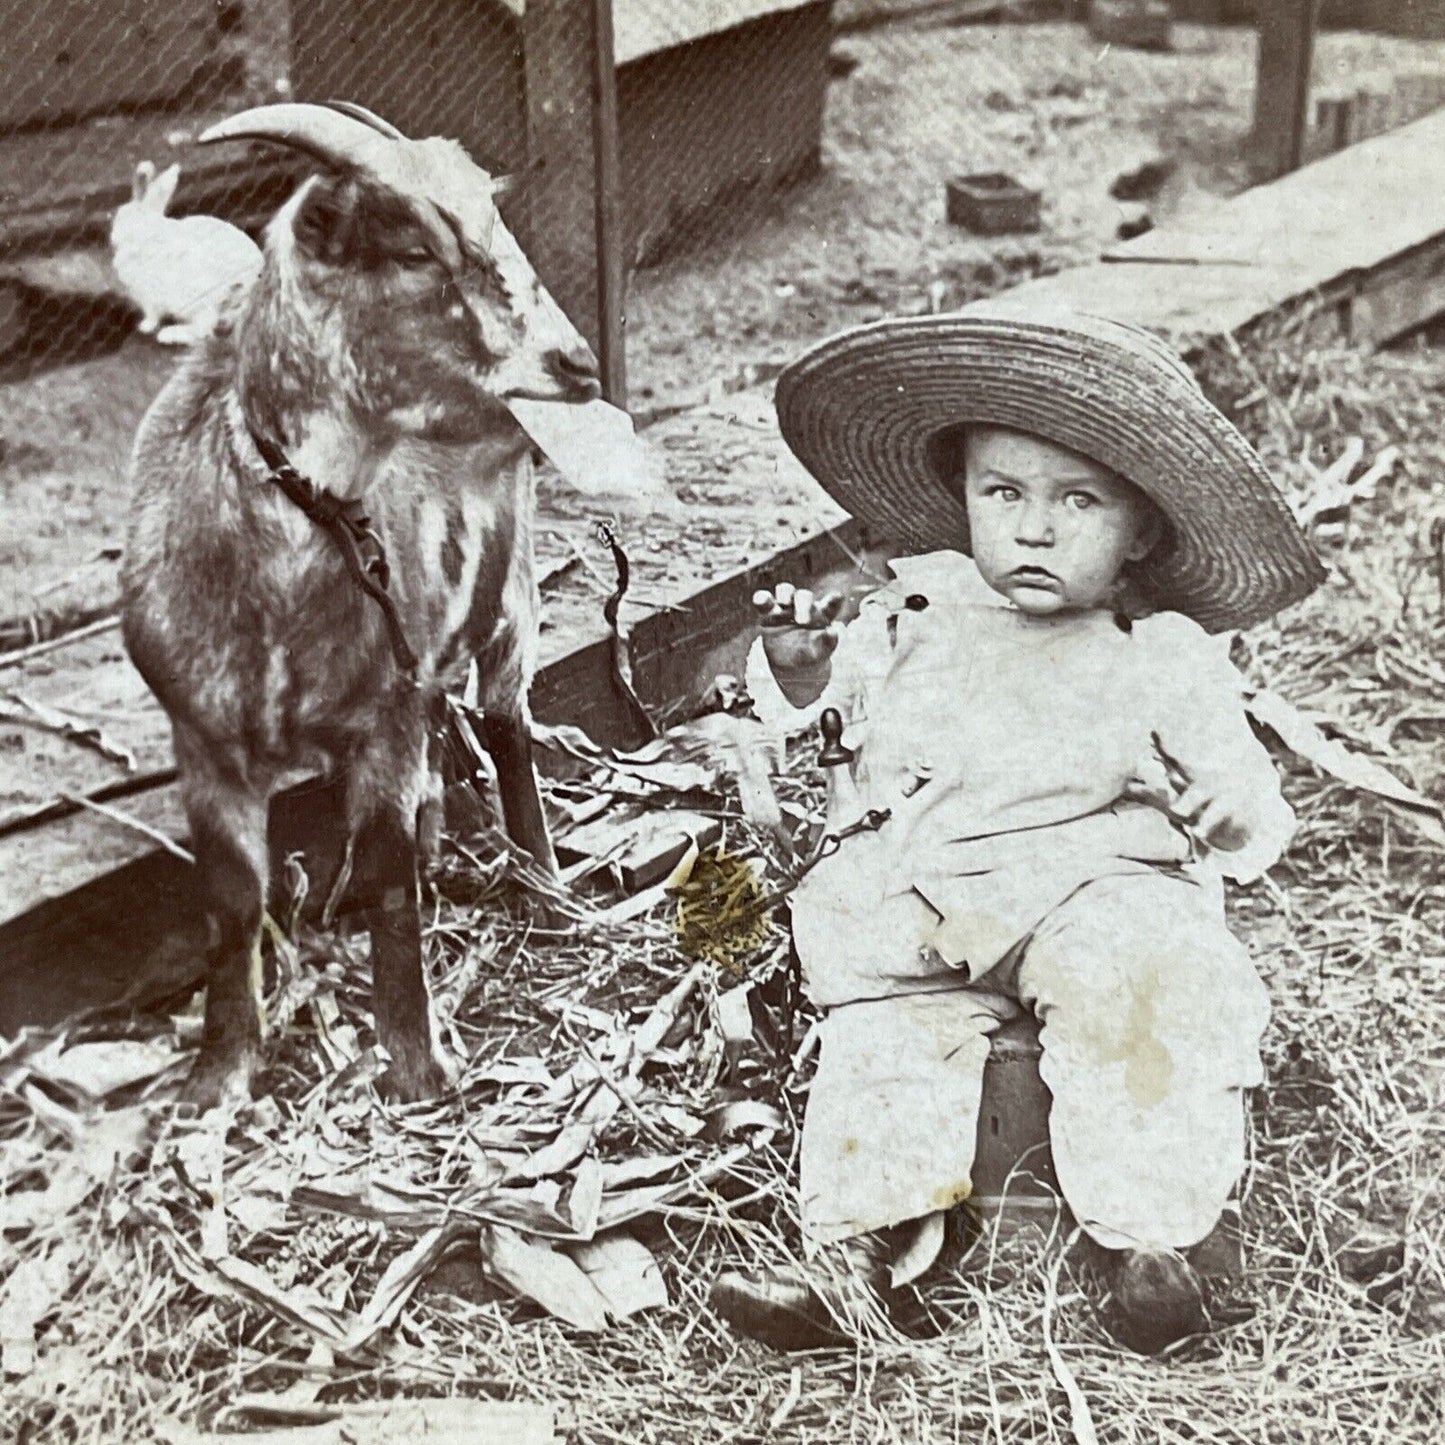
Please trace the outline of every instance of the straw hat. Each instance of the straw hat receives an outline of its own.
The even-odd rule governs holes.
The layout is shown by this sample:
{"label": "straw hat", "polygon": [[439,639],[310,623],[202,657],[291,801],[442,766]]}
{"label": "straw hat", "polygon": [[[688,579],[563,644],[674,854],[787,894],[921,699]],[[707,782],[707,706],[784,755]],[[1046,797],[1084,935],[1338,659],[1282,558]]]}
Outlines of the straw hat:
{"label": "straw hat", "polygon": [[968,526],[958,475],[960,429],[981,423],[1032,433],[1107,466],[1149,495],[1170,523],[1172,538],[1131,569],[1133,586],[1149,608],[1184,612],[1212,632],[1251,625],[1309,594],[1324,578],[1323,568],[1248,441],[1203,395],[1189,368],[1153,334],[1123,323],[1036,304],[994,300],[953,314],[887,320],[856,328],[825,341],[781,372],[775,400],[783,436],[803,464],[850,513],[909,552],[968,548]]}

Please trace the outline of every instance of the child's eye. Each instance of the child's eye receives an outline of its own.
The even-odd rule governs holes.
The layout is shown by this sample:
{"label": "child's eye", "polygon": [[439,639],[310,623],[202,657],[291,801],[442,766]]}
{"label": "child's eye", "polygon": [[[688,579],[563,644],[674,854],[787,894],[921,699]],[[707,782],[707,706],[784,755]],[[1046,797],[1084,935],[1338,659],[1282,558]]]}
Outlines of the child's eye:
{"label": "child's eye", "polygon": [[1017,501],[1021,495],[1017,487],[1007,484],[998,483],[990,485],[986,491],[987,496],[997,498],[1002,501],[1009,502]]}
{"label": "child's eye", "polygon": [[1066,504],[1078,510],[1084,510],[1098,504],[1098,498],[1089,493],[1081,491],[1071,491],[1066,496]]}

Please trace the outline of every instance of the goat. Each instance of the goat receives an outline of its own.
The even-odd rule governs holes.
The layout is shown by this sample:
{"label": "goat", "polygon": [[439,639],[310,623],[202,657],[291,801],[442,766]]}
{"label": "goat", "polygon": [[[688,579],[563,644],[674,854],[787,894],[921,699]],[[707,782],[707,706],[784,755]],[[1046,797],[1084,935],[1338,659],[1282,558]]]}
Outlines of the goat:
{"label": "goat", "polygon": [[[287,103],[251,109],[211,127],[202,141],[259,140],[290,146],[320,163],[268,225],[261,274],[216,331],[181,364],[142,419],[132,455],[133,496],[123,566],[123,635],[131,658],[168,715],[209,932],[204,1037],[183,1096],[199,1109],[248,1091],[263,1048],[260,959],[268,874],[267,819],[270,796],[296,776],[320,768],[344,781],[347,855],[331,897],[349,885],[370,931],[375,1035],[390,1057],[389,1090],[406,1101],[436,1095],[450,1080],[434,1027],[420,945],[418,829],[422,804],[435,802],[428,732],[449,684],[477,660],[486,744],[495,761],[503,818],[513,840],[556,875],[532,759],[526,696],[536,659],[540,602],[533,561],[534,492],[529,441],[506,408],[510,399],[588,402],[600,392],[593,353],[545,290],[496,210],[501,185],[448,139],[411,140],[360,107]],[[393,575],[381,607],[338,541],[338,518],[361,543],[378,538]]]}

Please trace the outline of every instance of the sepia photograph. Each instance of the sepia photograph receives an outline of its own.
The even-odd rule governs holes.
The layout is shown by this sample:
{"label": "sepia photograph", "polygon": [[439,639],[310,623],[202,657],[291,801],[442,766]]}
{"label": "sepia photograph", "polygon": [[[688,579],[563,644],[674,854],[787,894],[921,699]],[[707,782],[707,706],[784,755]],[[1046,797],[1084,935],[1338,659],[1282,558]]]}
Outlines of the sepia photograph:
{"label": "sepia photograph", "polygon": [[0,1442],[60,1445],[1432,1445],[1445,1440],[1445,0],[0,0],[0,1284]]}

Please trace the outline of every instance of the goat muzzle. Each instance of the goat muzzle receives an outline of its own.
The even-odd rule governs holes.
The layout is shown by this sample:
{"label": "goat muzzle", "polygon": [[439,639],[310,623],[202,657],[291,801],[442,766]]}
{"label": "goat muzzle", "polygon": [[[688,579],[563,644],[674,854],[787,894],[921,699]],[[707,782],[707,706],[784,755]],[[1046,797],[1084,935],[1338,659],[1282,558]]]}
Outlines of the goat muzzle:
{"label": "goat muzzle", "polygon": [[598,364],[590,347],[579,338],[576,343],[565,347],[560,346],[546,353],[545,363],[549,371],[569,397],[581,401],[593,400],[601,395]]}

